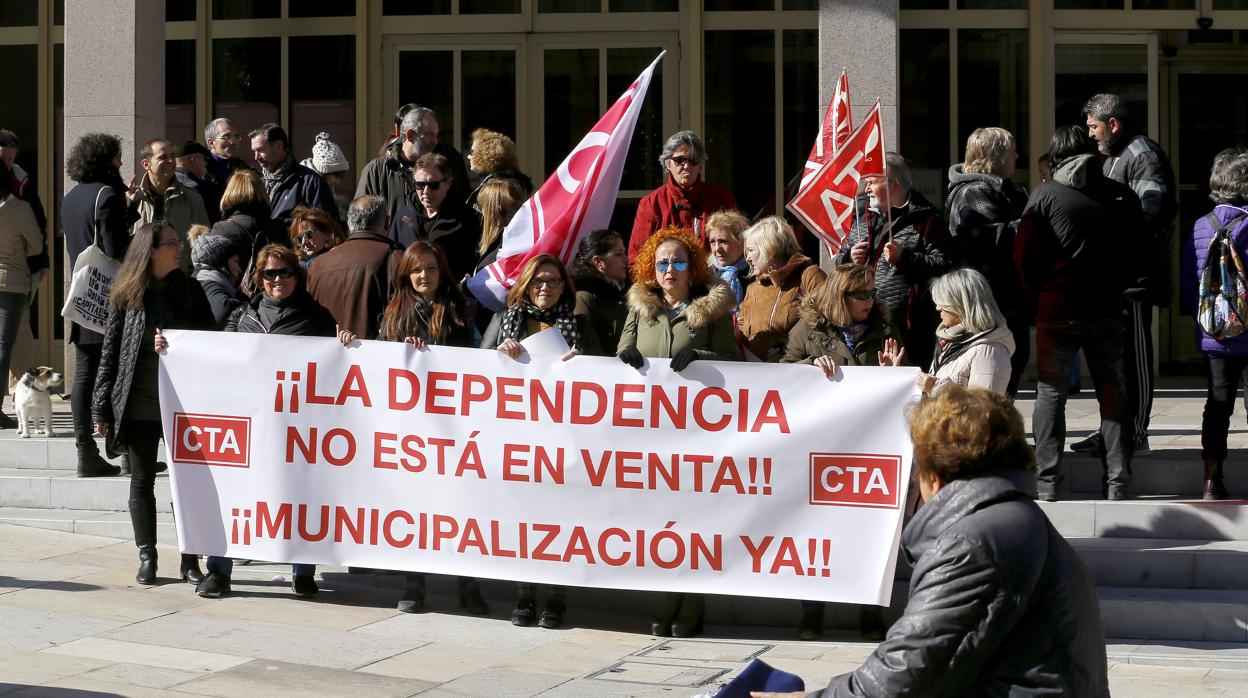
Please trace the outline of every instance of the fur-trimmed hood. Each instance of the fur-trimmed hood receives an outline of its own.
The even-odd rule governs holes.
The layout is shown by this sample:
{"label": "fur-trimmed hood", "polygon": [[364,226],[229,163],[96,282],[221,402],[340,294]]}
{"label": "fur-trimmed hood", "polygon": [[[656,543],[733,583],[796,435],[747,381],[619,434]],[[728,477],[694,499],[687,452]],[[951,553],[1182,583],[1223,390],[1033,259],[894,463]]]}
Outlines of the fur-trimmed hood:
{"label": "fur-trimmed hood", "polygon": [[[736,304],[735,294],[723,280],[714,279],[707,286],[691,289],[691,299],[685,311],[685,317],[690,327],[700,329],[709,326],[714,320],[730,315]],[[632,284],[627,293],[627,301],[630,311],[634,311],[644,320],[653,321],[664,311],[661,290],[642,282]]]}

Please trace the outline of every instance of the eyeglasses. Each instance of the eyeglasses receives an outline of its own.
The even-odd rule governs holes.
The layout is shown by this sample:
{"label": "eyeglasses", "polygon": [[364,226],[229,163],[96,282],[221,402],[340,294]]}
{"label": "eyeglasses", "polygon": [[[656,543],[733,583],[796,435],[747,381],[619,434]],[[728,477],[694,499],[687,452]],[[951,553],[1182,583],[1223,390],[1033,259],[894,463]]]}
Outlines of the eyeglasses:
{"label": "eyeglasses", "polygon": [[263,279],[270,281],[274,281],[279,278],[293,278],[297,273],[295,269],[290,267],[282,267],[284,268],[270,269],[272,268],[260,270]]}
{"label": "eyeglasses", "polygon": [[301,244],[304,240],[309,238],[316,234],[321,234],[322,231],[314,229],[296,234],[293,240],[295,244]]}
{"label": "eyeglasses", "polygon": [[557,288],[564,283],[563,279],[558,277],[535,277],[532,282],[532,285],[536,288]]}
{"label": "eyeglasses", "polygon": [[691,166],[700,166],[701,159],[697,157],[674,156],[669,158],[669,161],[680,167]]}
{"label": "eyeglasses", "polygon": [[157,243],[156,247],[183,247],[185,243],[180,239],[174,239],[176,240],[164,241]]}
{"label": "eyeglasses", "polygon": [[874,298],[875,294],[874,290],[859,290],[857,291],[846,292],[846,296],[854,300],[861,301],[869,300]]}
{"label": "eyeglasses", "polygon": [[665,273],[671,268],[678,272],[683,272],[688,270],[689,262],[684,260],[656,260],[655,265],[656,270],[661,273]]}
{"label": "eyeglasses", "polygon": [[446,180],[445,178],[440,180],[418,181],[414,181],[414,185],[417,190],[425,190],[426,188],[432,191],[437,191]]}

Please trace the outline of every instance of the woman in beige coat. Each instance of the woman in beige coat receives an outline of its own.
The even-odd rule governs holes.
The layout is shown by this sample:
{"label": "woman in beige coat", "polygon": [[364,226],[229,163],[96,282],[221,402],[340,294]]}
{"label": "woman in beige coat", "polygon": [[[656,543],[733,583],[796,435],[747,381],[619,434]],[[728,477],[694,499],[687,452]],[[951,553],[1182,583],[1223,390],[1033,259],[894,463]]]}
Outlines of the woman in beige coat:
{"label": "woman in beige coat", "polygon": [[939,277],[932,284],[931,293],[942,320],[937,330],[937,345],[930,371],[920,374],[915,381],[926,394],[949,382],[972,388],[981,387],[1005,395],[1011,374],[1011,357],[1015,349],[1014,338],[984,276],[974,269],[962,268]]}

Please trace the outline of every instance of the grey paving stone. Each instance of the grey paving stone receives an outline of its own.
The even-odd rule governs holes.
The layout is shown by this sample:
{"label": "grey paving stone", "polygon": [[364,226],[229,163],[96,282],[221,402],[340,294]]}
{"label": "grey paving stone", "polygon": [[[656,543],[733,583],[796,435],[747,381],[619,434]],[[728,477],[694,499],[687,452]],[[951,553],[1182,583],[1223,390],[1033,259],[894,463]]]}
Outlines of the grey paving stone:
{"label": "grey paving stone", "polygon": [[487,649],[525,650],[541,646],[559,639],[558,633],[544,632],[536,628],[518,628],[501,619],[433,613],[403,614],[357,628],[352,633],[420,643],[444,643]]}
{"label": "grey paving stone", "polygon": [[437,690],[451,695],[517,697],[538,695],[568,681],[566,677],[515,671],[494,667],[473,673],[440,685]]}
{"label": "grey paving stone", "polygon": [[359,698],[363,696],[410,696],[437,685],[430,682],[327,668],[315,665],[290,663],[258,659],[251,662],[177,685],[175,690],[202,695],[225,696],[291,696],[308,695]]}
{"label": "grey paving stone", "polygon": [[[8,561],[0,560],[0,596],[39,586],[50,582],[65,580],[99,571],[104,569],[96,566],[63,564],[45,561]],[[77,588],[91,588],[84,584]]]}
{"label": "grey paving stone", "polygon": [[19,684],[34,685],[82,673],[109,665],[107,661],[85,658],[52,655],[34,651],[9,648],[0,648],[0,694],[5,694],[4,685],[14,686]]}
{"label": "grey paving stone", "polygon": [[122,622],[82,617],[48,611],[0,605],[0,627],[5,629],[0,635],[0,647],[37,650],[121,627]]}
{"label": "grey paving stone", "polygon": [[169,688],[177,684],[192,680],[203,675],[202,673],[175,669],[155,667],[140,664],[118,663],[81,674],[80,679],[86,681],[101,681],[157,689]]}
{"label": "grey paving stone", "polygon": [[[194,624],[195,632],[187,632],[187,617],[172,615],[130,625],[105,634],[107,638],[142,643],[158,637],[167,646],[231,655],[248,656],[339,669],[354,669],[415,648],[419,642],[328,630],[310,630],[302,626],[198,615]],[[297,600],[292,599],[291,611],[296,613],[299,605]]]}
{"label": "grey paving stone", "polygon": [[188,671],[196,674],[224,670],[251,661],[254,657],[248,656],[230,655],[162,646],[160,637],[148,638],[148,642],[128,642],[99,637],[88,637],[44,650],[44,654],[50,655],[82,657],[113,662],[137,664],[152,667]]}

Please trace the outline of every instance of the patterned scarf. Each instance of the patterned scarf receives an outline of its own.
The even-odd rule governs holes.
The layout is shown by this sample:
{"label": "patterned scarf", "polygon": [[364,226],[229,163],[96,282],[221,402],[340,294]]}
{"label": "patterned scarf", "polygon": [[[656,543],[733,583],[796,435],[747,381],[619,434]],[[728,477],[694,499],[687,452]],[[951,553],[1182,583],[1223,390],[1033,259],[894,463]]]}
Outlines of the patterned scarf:
{"label": "patterned scarf", "polygon": [[[739,306],[744,297],[744,287],[740,280],[742,276],[748,275],[748,263],[743,256],[740,260],[733,265],[722,267],[712,261],[712,268],[719,275],[721,279],[727,283],[732,290]],[[733,314],[737,313],[738,308],[734,305]]]}
{"label": "patterned scarf", "polygon": [[868,328],[868,321],[862,321],[843,328],[839,328],[843,338],[847,346],[851,353],[855,352],[856,347],[865,335]]}
{"label": "patterned scarf", "polygon": [[512,339],[519,341],[525,338],[524,331],[526,316],[541,323],[557,327],[570,348],[582,349],[580,334],[572,305],[563,299],[549,309],[540,309],[525,298],[519,305],[507,309],[503,314],[499,340]]}
{"label": "patterned scarf", "polygon": [[293,156],[289,155],[284,162],[274,170],[270,171],[262,167],[261,172],[266,191],[270,196],[273,191],[292,169],[295,163]]}

